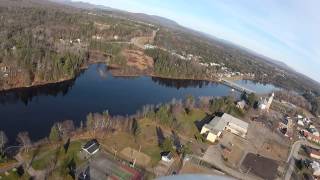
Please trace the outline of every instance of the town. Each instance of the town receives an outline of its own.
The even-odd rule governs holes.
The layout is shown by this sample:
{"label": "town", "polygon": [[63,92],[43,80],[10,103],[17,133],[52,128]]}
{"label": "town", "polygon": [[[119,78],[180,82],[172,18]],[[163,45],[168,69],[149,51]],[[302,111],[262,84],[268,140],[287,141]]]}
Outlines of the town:
{"label": "town", "polygon": [[3,0],[0,4],[0,114],[0,179],[33,179],[37,180],[54,179],[71,179],[88,180],[113,179],[130,180],[172,178],[176,177],[198,179],[203,175],[213,179],[217,177],[248,180],[270,179],[304,179],[311,180],[320,178],[320,96],[319,83],[291,69],[284,64],[229,43],[208,36],[192,29],[188,29],[172,21],[161,17],[123,11],[86,3],[60,0],[45,1],[33,0]]}
{"label": "town", "polygon": [[[139,113],[132,117],[123,118],[110,116],[108,112],[88,114],[86,122],[79,127],[75,127],[72,121],[66,121],[54,124],[47,139],[32,143],[27,133],[20,133],[17,138],[20,146],[5,146],[6,138],[4,131],[0,133],[3,156],[12,159],[1,163],[1,178],[28,177],[33,177],[37,179],[55,178],[61,175],[65,177],[81,179],[102,179],[106,178],[115,179],[147,179],[170,175],[187,174],[207,174],[233,177],[237,179],[270,179],[315,178],[320,175],[320,145],[319,128],[318,119],[304,109],[276,97],[274,93],[257,97],[254,93],[248,94],[244,91],[238,100],[230,97],[219,99],[210,99],[210,97],[203,97],[197,100],[192,97],[188,97],[182,101],[173,101],[159,107],[147,106]],[[113,124],[121,120],[123,124]]]}

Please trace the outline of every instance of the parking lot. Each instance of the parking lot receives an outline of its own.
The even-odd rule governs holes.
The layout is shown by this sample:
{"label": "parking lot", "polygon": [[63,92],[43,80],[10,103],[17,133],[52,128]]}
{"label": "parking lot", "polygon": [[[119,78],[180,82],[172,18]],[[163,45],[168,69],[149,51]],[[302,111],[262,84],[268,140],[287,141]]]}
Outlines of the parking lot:
{"label": "parking lot", "polygon": [[243,171],[248,173],[250,172],[264,179],[275,179],[277,175],[278,167],[278,162],[274,160],[261,156],[250,153],[247,155],[242,163],[242,167]]}

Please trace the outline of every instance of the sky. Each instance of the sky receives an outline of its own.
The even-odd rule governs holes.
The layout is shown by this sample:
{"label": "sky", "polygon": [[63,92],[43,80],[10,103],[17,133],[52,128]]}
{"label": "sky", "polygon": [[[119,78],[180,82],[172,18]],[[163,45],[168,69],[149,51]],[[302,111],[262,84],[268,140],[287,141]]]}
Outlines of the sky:
{"label": "sky", "polygon": [[203,32],[210,34],[218,38],[226,40],[238,45],[245,47],[265,56],[282,61],[294,69],[320,82],[320,16],[318,13],[320,6],[320,0],[82,0],[80,1],[103,5],[132,12],[146,13],[152,15],[159,15],[171,19],[184,26]]}

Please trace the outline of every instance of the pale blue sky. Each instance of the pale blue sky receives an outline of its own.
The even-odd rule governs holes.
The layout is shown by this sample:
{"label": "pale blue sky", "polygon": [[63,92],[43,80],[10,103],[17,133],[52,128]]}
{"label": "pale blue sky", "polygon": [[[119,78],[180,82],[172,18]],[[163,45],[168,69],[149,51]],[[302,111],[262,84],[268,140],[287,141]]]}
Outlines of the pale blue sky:
{"label": "pale blue sky", "polygon": [[211,34],[217,37],[251,49],[259,53],[284,62],[294,69],[307,75],[314,79],[320,81],[320,16],[318,12],[320,9],[320,0],[82,0],[90,3],[103,5],[133,12],[139,12],[166,17],[176,21],[181,25]]}

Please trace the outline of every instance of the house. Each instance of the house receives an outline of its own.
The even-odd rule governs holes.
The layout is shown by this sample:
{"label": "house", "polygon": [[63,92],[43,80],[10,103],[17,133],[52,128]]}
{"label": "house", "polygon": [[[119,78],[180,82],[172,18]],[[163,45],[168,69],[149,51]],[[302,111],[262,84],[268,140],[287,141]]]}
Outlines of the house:
{"label": "house", "polygon": [[171,162],[173,159],[172,153],[169,151],[164,151],[166,152],[162,152],[160,153],[161,157],[161,160],[167,162]]}
{"label": "house", "polygon": [[279,122],[279,126],[278,128],[282,134],[283,133],[286,137],[289,137],[291,139],[292,138],[294,133],[292,132],[294,132],[293,129],[293,120],[290,118],[292,117],[286,116],[283,120],[282,122]]}
{"label": "house", "polygon": [[145,44],[144,47],[144,49],[155,49],[157,47],[150,44]]}
{"label": "house", "polygon": [[82,151],[83,150],[89,154],[89,155],[93,155],[99,151],[100,147],[100,145],[96,139],[93,139],[89,141],[82,147]]}
{"label": "house", "polygon": [[204,125],[201,130],[200,134],[206,134],[207,136],[207,140],[211,142],[215,142],[218,137],[220,137],[223,131],[228,131],[243,138],[245,138],[247,133],[248,125],[249,124],[245,122],[230,115],[226,113],[224,113],[221,117],[217,116],[212,119],[209,123]]}
{"label": "house", "polygon": [[306,125],[310,125],[311,121],[310,119],[306,118],[304,118],[303,121]]}
{"label": "house", "polygon": [[316,159],[320,159],[320,150],[311,148],[309,152],[309,156],[312,158]]}
{"label": "house", "polygon": [[319,162],[314,161],[310,164],[313,171],[313,175],[319,177],[320,175],[320,166]]}
{"label": "house", "polygon": [[299,114],[297,115],[297,119],[303,119],[303,116]]}
{"label": "house", "polygon": [[319,138],[319,134],[320,135],[318,130],[316,129],[314,125],[310,125],[308,129],[308,131],[314,135],[314,136],[318,136]]}
{"label": "house", "polygon": [[245,105],[246,107],[246,103],[243,99],[242,101],[238,101],[236,106],[240,109],[244,109]]}
{"label": "house", "polygon": [[298,125],[303,126],[304,126],[304,121],[300,119],[299,119],[297,123]]}

